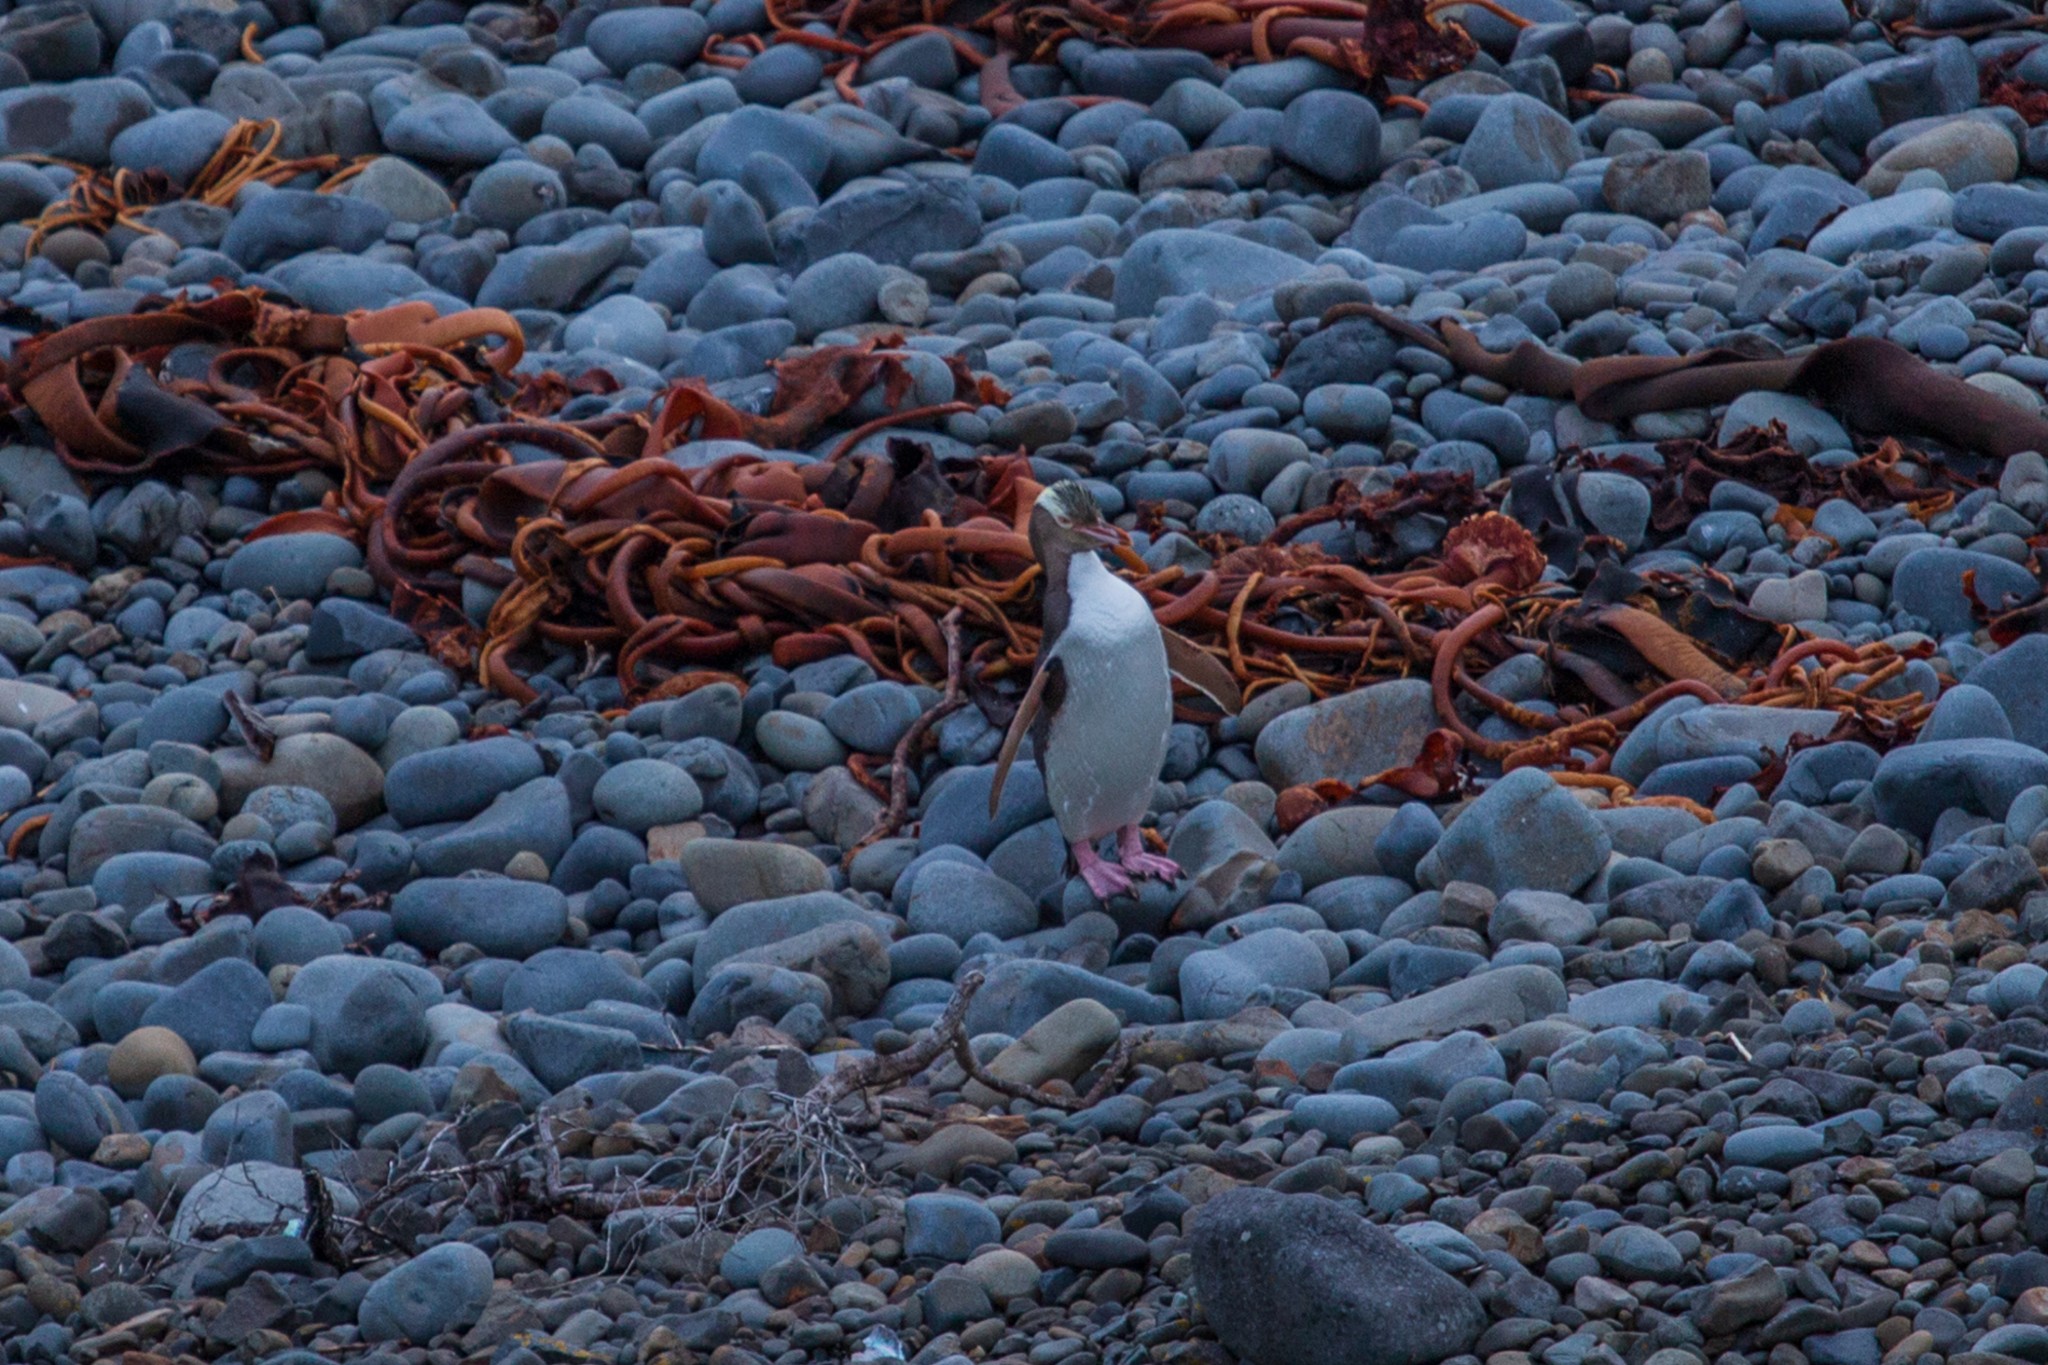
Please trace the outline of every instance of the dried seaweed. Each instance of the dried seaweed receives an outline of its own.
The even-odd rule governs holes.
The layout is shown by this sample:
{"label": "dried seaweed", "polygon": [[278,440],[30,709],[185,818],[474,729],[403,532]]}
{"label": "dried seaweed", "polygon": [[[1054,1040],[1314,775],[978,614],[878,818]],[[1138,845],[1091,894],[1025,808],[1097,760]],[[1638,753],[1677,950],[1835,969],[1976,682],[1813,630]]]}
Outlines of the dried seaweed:
{"label": "dried seaweed", "polygon": [[1925,435],[1957,448],[2001,459],[2026,450],[2048,450],[2048,417],[2023,410],[1926,362],[1892,340],[1856,336],[1824,343],[1795,355],[1776,354],[1756,343],[1705,348],[1680,356],[1614,356],[1579,362],[1527,339],[1505,354],[1487,351],[1471,331],[1449,319],[1432,328],[1409,321],[1373,304],[1347,303],[1331,308],[1321,320],[1324,327],[1350,317],[1366,317],[1405,340],[1429,349],[1464,371],[1521,392],[1573,400],[1592,419],[1614,422],[1645,413],[1715,405],[1761,390],[1796,393],[1838,410],[1850,428],[1880,436]]}
{"label": "dried seaweed", "polygon": [[[1053,62],[1060,44],[1074,38],[1102,45],[1194,50],[1226,62],[1306,57],[1347,72],[1383,95],[1388,80],[1423,82],[1461,70],[1477,55],[1478,47],[1459,24],[1442,17],[1442,10],[1483,8],[1519,29],[1530,21],[1491,0],[1006,0],[992,6],[942,0],[833,0],[821,5],[771,0],[769,42],[797,42],[823,52],[842,96],[858,104],[855,83],[862,65],[896,42],[931,31],[945,34],[963,61],[981,72],[984,107],[999,115],[1021,101],[1007,72],[1013,55],[1031,62]],[[721,60],[714,48],[734,41],[713,37],[706,49],[707,60]]]}
{"label": "dried seaweed", "polygon": [[2013,69],[2030,49],[2020,49],[1996,55],[1984,62],[1980,70],[1980,102],[1986,106],[2002,106],[2012,109],[2031,127],[2048,121],[2048,90],[2016,77]]}
{"label": "dried seaweed", "polygon": [[[69,326],[21,345],[6,380],[20,420],[87,478],[129,480],[166,465],[272,477],[317,467],[337,483],[322,507],[275,516],[249,535],[324,530],[362,543],[369,568],[438,659],[527,704],[561,692],[549,669],[567,654],[585,677],[608,665],[626,702],[682,696],[765,654],[785,667],[850,652],[884,677],[945,688],[945,706],[979,705],[996,720],[1029,673],[1037,646],[1037,570],[1024,529],[1040,487],[1021,453],[938,462],[922,443],[896,435],[872,451],[862,438],[1006,398],[991,382],[956,364],[950,401],[910,409],[906,352],[892,335],[812,349],[778,365],[774,396],[756,413],[685,379],[642,410],[564,421],[578,388],[552,376],[513,376],[524,343],[511,317],[483,309],[439,319],[422,304],[335,318],[288,309],[247,291]],[[1611,542],[1580,530],[1571,485],[1582,470],[1621,471],[1650,485],[1659,529],[1681,528],[1722,481],[1736,478],[1779,498],[1785,536],[1803,540],[1822,501],[1901,502],[1932,517],[1972,484],[1958,469],[1887,438],[1850,463],[1818,467],[1766,429],[1724,447],[1681,441],[1660,446],[1661,464],[1580,454],[1484,488],[1460,474],[1355,475],[1255,545],[1209,538],[1209,567],[1151,569],[1126,548],[1122,568],[1162,621],[1213,654],[1249,696],[1292,682],[1323,698],[1396,676],[1428,679],[1441,727],[1414,760],[1363,783],[1432,799],[1457,793],[1482,764],[1546,767],[1628,802],[1634,795],[1605,768],[1627,731],[1670,697],[1835,708],[1858,734],[1885,744],[1913,735],[1929,700],[1896,684],[1908,658],[1887,646],[1811,642],[1755,616],[1719,574],[1626,573]],[[1466,368],[1511,367],[1528,383],[1571,389],[1673,381],[1673,368],[1605,372],[1544,353],[1491,358],[1449,326],[1443,336],[1394,318]],[[1556,712],[1519,706],[1481,681],[1496,663],[1533,652],[1551,665]],[[865,765],[855,774],[889,799],[880,832],[900,823],[925,726],[900,745],[886,786]],[[1357,794],[1339,783],[1284,793],[1286,822]],[[1348,557],[1301,538],[1315,527],[1350,532]],[[496,596],[480,623],[461,608],[478,587]],[[824,457],[799,464],[757,452],[806,446]],[[1417,527],[1440,541],[1433,555],[1412,555]],[[1139,525],[1160,529],[1158,508],[1138,506]],[[707,440],[743,442],[741,453],[705,451]],[[1789,374],[1812,370],[1812,358],[1774,362]],[[1184,719],[1212,718],[1190,700]]]}
{"label": "dried seaweed", "polygon": [[184,198],[225,208],[251,183],[280,185],[306,175],[322,176],[319,191],[330,192],[350,182],[373,157],[346,159],[330,154],[291,158],[278,155],[286,135],[281,121],[241,119],[231,126],[214,153],[187,184],[179,184],[162,171],[95,168],[38,156],[13,158],[65,165],[76,173],[67,195],[30,222],[31,236],[26,249],[32,254],[49,233],[75,226],[101,234],[118,225],[146,231],[138,216],[149,208]]}

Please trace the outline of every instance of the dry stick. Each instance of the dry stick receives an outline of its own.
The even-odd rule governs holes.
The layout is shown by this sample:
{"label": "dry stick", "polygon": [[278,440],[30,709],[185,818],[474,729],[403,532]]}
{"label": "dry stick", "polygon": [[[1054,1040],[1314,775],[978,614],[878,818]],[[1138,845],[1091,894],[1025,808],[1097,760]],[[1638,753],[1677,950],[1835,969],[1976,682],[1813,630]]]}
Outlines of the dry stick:
{"label": "dry stick", "polygon": [[967,704],[962,694],[962,608],[956,605],[942,618],[941,625],[947,644],[948,661],[947,684],[944,698],[936,705],[920,714],[899,740],[892,754],[889,805],[872,828],[847,852],[847,861],[866,847],[891,836],[901,827],[908,815],[910,764],[932,728]]}
{"label": "dry stick", "polygon": [[721,1133],[723,1145],[709,1172],[682,1189],[638,1185],[604,1192],[589,1184],[565,1185],[551,1119],[541,1118],[537,1146],[543,1165],[546,1196],[553,1202],[579,1212],[607,1215],[630,1209],[695,1209],[706,1222],[723,1222],[733,1204],[755,1177],[771,1173],[794,1151],[799,1156],[799,1168],[791,1183],[799,1209],[809,1181],[818,1176],[829,1186],[831,1161],[838,1160],[858,1169],[860,1163],[846,1148],[829,1110],[808,1108],[799,1100],[779,1119],[738,1124]]}
{"label": "dry stick", "polygon": [[1135,1061],[1138,1048],[1149,1038],[1149,1030],[1138,1029],[1123,1033],[1109,1055],[1102,1072],[1088,1092],[1081,1098],[1078,1108],[1091,1108],[1109,1098]]}
{"label": "dry stick", "polygon": [[334,1208],[325,1181],[312,1166],[301,1166],[307,1212],[304,1239],[311,1247],[317,1260],[337,1268],[347,1268],[347,1263],[335,1230]]}
{"label": "dry stick", "polygon": [[[1000,1093],[1071,1112],[1093,1106],[1109,1095],[1132,1063],[1146,1030],[1130,1030],[1120,1037],[1087,1095],[1077,1099],[1038,1091],[990,1075],[968,1049],[964,1016],[987,978],[973,970],[962,977],[940,1018],[900,1053],[869,1056],[836,1069],[774,1119],[741,1122],[724,1129],[718,1153],[684,1189],[639,1185],[611,1190],[565,1180],[553,1115],[544,1114],[510,1134],[488,1158],[446,1166],[432,1166],[438,1137],[412,1169],[397,1173],[362,1206],[357,1218],[332,1220],[374,1234],[368,1224],[380,1207],[424,1181],[454,1180],[467,1184],[481,1177],[516,1181],[515,1163],[531,1148],[542,1166],[542,1195],[549,1204],[581,1215],[601,1217],[632,1209],[692,1209],[705,1221],[722,1222],[732,1215],[734,1202],[764,1179],[781,1178],[789,1188],[773,1199],[778,1205],[793,1198],[800,1209],[814,1183],[829,1194],[836,1164],[858,1177],[864,1166],[845,1138],[856,1119],[834,1111],[846,1100],[859,1097],[869,1127],[877,1122],[867,1093],[909,1080],[949,1053],[958,1058],[970,1076]],[[323,1257],[339,1268],[349,1263],[331,1239]]]}
{"label": "dry stick", "polygon": [[1128,1068],[1142,1039],[1142,1030],[1120,1037],[1100,1077],[1085,1095],[1067,1096],[1045,1091],[1026,1083],[1010,1081],[993,1075],[974,1057],[965,1034],[955,1036],[954,1055],[971,1079],[1002,1095],[1070,1113],[1085,1110],[1106,1099],[1117,1081]]}
{"label": "dry stick", "polygon": [[919,1073],[951,1048],[953,1038],[963,1036],[965,1015],[969,1005],[986,980],[984,972],[970,971],[957,982],[954,994],[930,1031],[900,1052],[886,1056],[877,1054],[835,1069],[804,1097],[804,1101],[827,1109],[846,1098],[871,1088],[893,1085]]}
{"label": "dry stick", "polygon": [[276,733],[263,718],[230,688],[223,691],[222,697],[227,709],[249,748],[254,751],[262,762],[267,763],[272,760],[278,740]]}
{"label": "dry stick", "polygon": [[[374,1224],[380,1212],[407,1192],[425,1183],[448,1180],[458,1182],[468,1189],[473,1183],[492,1178],[504,1179],[518,1157],[513,1145],[533,1131],[532,1123],[514,1130],[488,1158],[446,1165],[432,1165],[444,1138],[453,1136],[456,1124],[452,1122],[439,1129],[409,1167],[400,1170],[394,1160],[383,1185],[363,1198],[353,1218],[330,1213],[333,1223],[356,1230],[365,1238],[374,1238],[406,1251],[412,1249]],[[361,1260],[360,1248],[354,1259],[327,1260],[342,1269]],[[359,1244],[359,1238],[351,1235],[351,1245]]]}
{"label": "dry stick", "polygon": [[859,1165],[843,1143],[844,1124],[832,1109],[843,1100],[860,1095],[872,1088],[892,1085],[919,1073],[963,1039],[966,1009],[986,978],[975,970],[958,981],[954,995],[930,1031],[900,1053],[872,1056],[836,1069],[804,1095],[793,1100],[787,1112],[773,1122],[741,1124],[723,1133],[724,1145],[710,1173],[683,1190],[639,1187],[603,1192],[588,1184],[566,1185],[550,1115],[538,1118],[536,1147],[543,1167],[544,1191],[551,1202],[604,1215],[635,1208],[693,1208],[721,1217],[751,1177],[776,1165],[793,1149],[800,1154],[798,1199],[802,1199],[802,1185],[821,1173],[829,1180],[829,1164],[834,1157]]}
{"label": "dry stick", "polygon": [[94,1361],[121,1358],[126,1351],[136,1350],[141,1344],[141,1333],[146,1329],[162,1328],[167,1332],[181,1311],[181,1305],[171,1305],[149,1310],[110,1327],[95,1335],[76,1341],[72,1348],[72,1359]]}

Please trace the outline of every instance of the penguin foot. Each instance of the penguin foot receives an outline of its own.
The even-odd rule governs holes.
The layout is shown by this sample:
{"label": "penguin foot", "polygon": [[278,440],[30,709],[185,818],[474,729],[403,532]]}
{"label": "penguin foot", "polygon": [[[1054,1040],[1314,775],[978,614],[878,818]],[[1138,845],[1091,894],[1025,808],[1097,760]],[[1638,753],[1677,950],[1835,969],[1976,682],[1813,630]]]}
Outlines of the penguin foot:
{"label": "penguin foot", "polygon": [[1146,852],[1140,828],[1133,824],[1119,832],[1119,860],[1126,871],[1134,877],[1154,877],[1170,883],[1182,877],[1182,868],[1170,858]]}
{"label": "penguin foot", "polygon": [[1131,875],[1122,866],[1102,859],[1089,841],[1072,844],[1072,849],[1083,880],[1098,900],[1106,902],[1116,896],[1129,893],[1132,883]]}
{"label": "penguin foot", "polygon": [[1149,853],[1140,853],[1135,855],[1126,855],[1121,860],[1123,867],[1135,877],[1154,877],[1169,883],[1179,880],[1182,875],[1182,869],[1177,863],[1166,857]]}

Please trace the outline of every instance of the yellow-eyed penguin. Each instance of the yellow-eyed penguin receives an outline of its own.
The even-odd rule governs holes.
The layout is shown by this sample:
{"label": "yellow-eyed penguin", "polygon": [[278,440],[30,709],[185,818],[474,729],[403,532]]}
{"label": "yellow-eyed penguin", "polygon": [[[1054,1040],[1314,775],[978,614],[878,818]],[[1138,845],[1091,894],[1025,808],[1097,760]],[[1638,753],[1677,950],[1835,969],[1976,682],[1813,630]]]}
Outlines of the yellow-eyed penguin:
{"label": "yellow-eyed penguin", "polygon": [[[992,815],[1025,732],[1031,734],[1047,797],[1084,880],[1099,900],[1130,890],[1133,877],[1178,878],[1181,869],[1172,860],[1145,851],[1140,827],[1164,759],[1172,716],[1171,678],[1178,675],[1233,713],[1242,702],[1230,672],[1192,643],[1158,625],[1140,592],[1111,572],[1095,551],[1124,543],[1124,533],[1103,520],[1092,494],[1079,482],[1065,481],[1046,487],[1034,504],[1029,523],[1029,538],[1043,570],[1042,625],[1034,676],[1005,738],[989,800]],[[1118,836],[1116,861],[1101,858],[1095,843],[1113,833]]]}

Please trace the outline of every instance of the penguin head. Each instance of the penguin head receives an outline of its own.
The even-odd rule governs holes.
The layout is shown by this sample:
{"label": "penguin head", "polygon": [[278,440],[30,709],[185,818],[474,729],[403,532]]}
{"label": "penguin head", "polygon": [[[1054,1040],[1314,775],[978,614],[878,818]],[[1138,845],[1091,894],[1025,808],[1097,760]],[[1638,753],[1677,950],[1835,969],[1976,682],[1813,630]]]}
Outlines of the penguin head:
{"label": "penguin head", "polygon": [[1049,486],[1036,498],[1029,524],[1031,542],[1041,561],[1048,561],[1054,554],[1069,555],[1122,545],[1127,540],[1123,532],[1103,518],[1094,497],[1084,485],[1067,479]]}

